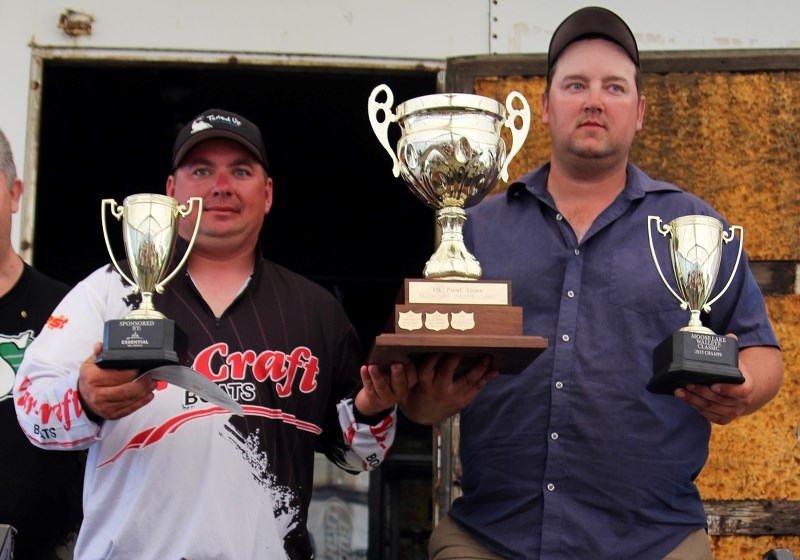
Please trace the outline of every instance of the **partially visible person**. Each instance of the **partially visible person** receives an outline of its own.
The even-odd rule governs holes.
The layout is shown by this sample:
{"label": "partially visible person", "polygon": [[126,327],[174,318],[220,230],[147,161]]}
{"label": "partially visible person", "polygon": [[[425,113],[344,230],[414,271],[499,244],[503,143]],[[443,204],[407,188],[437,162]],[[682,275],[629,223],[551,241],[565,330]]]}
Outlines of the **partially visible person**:
{"label": "partially visible person", "polygon": [[12,389],[19,366],[28,347],[43,329],[56,330],[61,327],[59,317],[50,314],[69,289],[67,285],[43,274],[25,263],[14,250],[11,239],[12,215],[18,211],[24,185],[17,173],[10,144],[4,133],[0,130],[0,449],[4,458],[0,462],[0,523],[13,526],[17,531],[13,557],[23,560],[51,560],[68,557],[70,544],[76,533],[81,519],[81,491],[83,475],[83,454],[78,452],[48,453],[31,445],[17,422],[12,396]]}
{"label": "partially visible person", "polygon": [[[264,258],[258,241],[262,225],[273,204],[273,182],[260,129],[245,117],[222,109],[208,109],[189,122],[176,136],[166,193],[185,205],[191,196],[203,198],[199,231],[185,267],[154,300],[154,307],[173,320],[187,334],[192,367],[216,383],[243,406],[245,417],[238,417],[180,387],[159,382],[136,370],[101,369],[94,363],[102,346],[104,322],[124,317],[141,302],[112,266],[103,267],[78,284],[56,308],[64,326],[43,334],[29,347],[14,389],[18,420],[32,443],[45,449],[88,449],[83,523],[74,552],[77,560],[116,559],[311,559],[312,548],[306,524],[313,483],[314,451],[321,452],[345,471],[357,473],[377,468],[391,449],[396,425],[396,403],[405,396],[409,383],[403,374],[362,373],[361,342],[341,306],[325,288]],[[198,216],[193,211],[180,222],[176,263],[185,253]]]}
{"label": "partially visible person", "polygon": [[[688,323],[688,316],[662,282],[652,261],[647,235],[648,215],[659,215],[665,223],[683,215],[709,215],[729,225],[708,203],[672,184],[654,180],[629,161],[630,147],[643,122],[645,110],[639,53],[633,33],[619,16],[601,7],[588,7],[571,14],[555,31],[549,47],[547,85],[541,99],[542,118],[551,137],[551,160],[514,181],[506,192],[469,209],[464,241],[483,266],[484,278],[512,281],[514,302],[524,308],[524,334],[546,336],[549,346],[524,372],[479,379],[472,402],[461,381],[422,368],[419,380],[400,407],[413,420],[434,424],[468,402],[460,416],[461,495],[430,536],[431,559],[594,560],[711,560],[705,511],[695,481],[707,460],[712,422],[722,426],[759,409],[778,393],[784,368],[779,346],[745,254],[727,291],[701,319],[712,331],[738,338],[742,384],[690,384],[667,395],[649,393],[646,387],[652,376],[654,347]],[[719,278],[731,278],[737,251],[723,250]],[[669,260],[666,243],[657,249],[662,262]]]}

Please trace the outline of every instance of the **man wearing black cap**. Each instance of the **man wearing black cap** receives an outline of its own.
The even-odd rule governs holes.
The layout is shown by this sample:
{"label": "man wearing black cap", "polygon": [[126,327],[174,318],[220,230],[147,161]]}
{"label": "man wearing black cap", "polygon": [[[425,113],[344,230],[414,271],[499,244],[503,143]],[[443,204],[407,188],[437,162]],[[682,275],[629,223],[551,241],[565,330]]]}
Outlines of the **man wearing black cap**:
{"label": "man wearing black cap", "polygon": [[[464,558],[531,560],[628,560],[633,559],[710,560],[711,554],[703,505],[694,482],[707,458],[711,423],[726,424],[761,407],[778,392],[783,374],[779,346],[766,314],[763,298],[743,256],[730,287],[703,319],[714,332],[737,335],[743,384],[691,384],[668,395],[649,393],[646,387],[652,375],[653,348],[687,323],[687,315],[664,286],[652,262],[647,236],[648,215],[659,215],[665,222],[684,215],[706,214],[727,222],[708,204],[673,185],[653,180],[628,161],[631,143],[642,126],[645,109],[639,54],[634,36],[622,19],[604,8],[589,7],[573,13],[556,29],[549,47],[547,86],[541,100],[542,118],[551,135],[551,160],[512,183],[507,192],[470,209],[464,232],[466,244],[483,266],[484,278],[511,279],[515,301],[523,306],[526,333],[548,336],[549,347],[520,375],[499,375],[462,411],[460,421],[461,495],[431,536],[430,550],[433,560]],[[736,255],[724,250],[719,278],[730,278]],[[421,417],[411,398],[401,406],[413,418]]]}
{"label": "man wearing black cap", "polygon": [[[48,449],[88,449],[83,522],[76,546],[75,559],[308,559],[313,556],[306,521],[313,483],[314,452],[319,451],[347,472],[369,471],[381,463],[391,447],[396,423],[395,403],[406,393],[403,371],[384,376],[361,367],[360,343],[342,308],[327,290],[261,257],[258,241],[261,226],[272,205],[273,183],[260,130],[243,116],[215,108],[197,116],[177,135],[166,192],[184,205],[191,196],[203,198],[202,219],[186,266],[153,301],[156,308],[177,323],[187,335],[193,368],[215,382],[242,405],[245,415],[240,418],[180,387],[159,382],[134,370],[99,369],[94,361],[102,347],[104,321],[125,317],[140,300],[111,265],[98,270],[78,285],[56,309],[63,322],[32,343],[17,376],[14,397],[18,421],[33,444]],[[179,221],[179,259],[195,229],[195,211]]]}

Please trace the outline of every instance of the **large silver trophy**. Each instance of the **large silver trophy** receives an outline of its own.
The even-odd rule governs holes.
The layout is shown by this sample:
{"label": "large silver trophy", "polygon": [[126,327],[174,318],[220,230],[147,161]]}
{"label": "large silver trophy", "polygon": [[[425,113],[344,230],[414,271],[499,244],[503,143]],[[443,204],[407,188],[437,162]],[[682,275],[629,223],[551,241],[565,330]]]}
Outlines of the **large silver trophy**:
{"label": "large silver trophy", "polygon": [[[688,324],[671,335],[655,348],[653,358],[653,376],[647,387],[652,393],[671,394],[676,388],[684,387],[689,383],[707,384],[718,383],[741,383],[745,381],[738,367],[738,344],[735,339],[717,334],[702,324],[701,312],[710,313],[711,307],[728,289],[738,269],[743,245],[743,230],[741,226],[733,226],[725,233],[722,223],[714,217],[700,215],[690,215],[677,218],[664,225],[658,216],[648,216],[648,235],[652,259],[663,282],[680,303],[681,309],[690,311]],[[735,264],[726,285],[711,299],[712,289],[716,282],[722,255],[723,245],[734,241],[738,229],[739,245]],[[679,293],[667,281],[660,267],[653,241],[653,224],[660,235],[670,237],[670,256],[675,279]]]}
{"label": "large silver trophy", "polygon": [[[437,220],[441,228],[441,242],[422,272],[425,278],[464,280],[479,279],[482,273],[480,265],[463,244],[462,227],[466,219],[465,208],[478,203],[495,185],[499,177],[508,180],[508,165],[525,140],[530,126],[530,109],[524,97],[515,91],[508,95],[505,106],[493,99],[477,95],[456,93],[423,96],[404,102],[392,114],[393,94],[387,85],[380,85],[373,90],[368,104],[370,122],[377,137],[392,159],[394,177],[401,175],[414,194],[437,212]],[[389,125],[395,121],[400,127],[402,135],[396,147],[396,155],[389,142]],[[502,127],[508,127],[512,135],[512,146],[508,154],[501,133]],[[386,96],[386,101],[378,102],[379,96]],[[522,108],[513,107],[515,100]]]}
{"label": "large silver trophy", "polygon": [[[509,93],[505,105],[493,99],[473,94],[451,93],[422,96],[402,103],[392,112],[394,96],[387,84],[373,88],[368,103],[369,120],[378,139],[392,159],[394,177],[401,176],[414,194],[436,212],[441,232],[440,242],[425,266],[422,279],[406,279],[388,332],[377,337],[370,356],[371,364],[399,361],[432,352],[454,352],[479,358],[487,354],[492,356],[494,368],[518,372],[546,347],[546,338],[522,336],[522,309],[511,305],[511,285],[507,280],[481,281],[482,271],[480,264],[464,245],[462,229],[466,219],[465,209],[480,202],[495,186],[499,178],[508,180],[508,165],[525,140],[530,125],[530,109],[524,97],[517,92]],[[394,150],[389,142],[389,128],[393,122],[399,125],[401,136]],[[504,127],[510,130],[513,145],[508,153],[501,134]],[[471,361],[461,359],[465,370]]]}
{"label": "large silver trophy", "polygon": [[[122,319],[106,321],[103,350],[96,362],[100,367],[121,369],[134,368],[146,370],[167,364],[181,364],[185,362],[186,337],[175,323],[153,307],[153,294],[164,292],[164,287],[185,264],[196,238],[202,213],[202,199],[196,196],[189,199],[188,208],[171,197],[157,194],[135,194],[125,198],[121,207],[112,199],[103,199],[101,209],[103,234],[111,260],[117,271],[133,288],[133,294],[141,293],[141,304]],[[109,239],[106,220],[107,207],[117,220],[122,220],[124,244],[131,278],[116,261]],[[168,273],[177,240],[179,218],[185,218],[191,214],[196,209],[196,222],[193,234],[182,260]]]}

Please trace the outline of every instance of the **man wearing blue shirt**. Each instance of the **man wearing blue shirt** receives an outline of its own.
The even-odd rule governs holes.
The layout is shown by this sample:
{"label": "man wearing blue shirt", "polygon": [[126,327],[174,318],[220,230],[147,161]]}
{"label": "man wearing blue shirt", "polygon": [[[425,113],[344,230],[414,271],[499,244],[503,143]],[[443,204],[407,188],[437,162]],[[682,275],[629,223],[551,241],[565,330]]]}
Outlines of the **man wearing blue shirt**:
{"label": "man wearing blue shirt", "polygon": [[[553,34],[548,55],[547,88],[541,99],[543,120],[550,130],[552,150],[550,161],[511,184],[507,192],[471,208],[464,232],[467,245],[483,266],[483,278],[512,280],[514,304],[524,307],[524,334],[547,336],[549,346],[522,374],[482,378],[477,396],[461,412],[462,493],[432,534],[430,550],[432,560],[463,558],[530,560],[711,559],[703,505],[694,481],[707,459],[711,423],[726,424],[761,407],[777,393],[784,375],[780,349],[766,314],[763,297],[749,269],[745,254],[729,287],[702,321],[715,332],[737,336],[743,384],[690,384],[671,395],[654,394],[645,389],[653,373],[653,348],[687,323],[688,316],[659,278],[646,237],[649,214],[659,216],[666,222],[683,215],[710,215],[729,225],[709,204],[671,184],[654,180],[628,161],[630,146],[642,126],[645,108],[638,49],[634,36],[623,20],[607,9],[591,7],[572,13]],[[409,418],[431,424],[451,414],[446,383],[421,369],[420,382],[402,407]],[[719,278],[731,277],[736,251],[724,251]],[[669,262],[667,243],[662,242],[660,262]]]}

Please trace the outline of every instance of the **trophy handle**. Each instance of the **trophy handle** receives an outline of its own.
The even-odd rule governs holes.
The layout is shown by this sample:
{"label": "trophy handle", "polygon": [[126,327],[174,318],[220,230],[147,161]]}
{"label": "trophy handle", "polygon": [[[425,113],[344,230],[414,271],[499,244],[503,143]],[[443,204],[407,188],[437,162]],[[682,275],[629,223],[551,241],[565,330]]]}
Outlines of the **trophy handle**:
{"label": "trophy handle", "polygon": [[681,309],[684,310],[688,309],[689,304],[669,285],[662,271],[657,257],[654,248],[652,236],[652,223],[656,221],[656,231],[665,237],[670,231],[669,227],[662,225],[661,217],[655,216],[648,216],[648,236],[651,254],[653,260],[655,264],[658,273],[661,278],[663,283],[681,304]]}
{"label": "trophy handle", "polygon": [[[530,124],[530,109],[527,100],[518,91],[513,91],[507,96],[506,103],[506,108],[508,112],[504,125],[511,130],[512,138],[512,146],[501,168],[500,176],[503,181],[508,181],[508,166],[512,159],[521,148],[528,133]],[[522,109],[515,109],[512,104],[515,99],[520,101],[522,105]],[[519,128],[515,127],[518,116],[521,121]]]}
{"label": "trophy handle", "polygon": [[188,208],[184,205],[179,205],[177,208],[178,213],[184,218],[189,215],[196,204],[197,208],[197,216],[194,231],[181,261],[176,265],[168,276],[156,284],[154,288],[157,293],[161,294],[164,290],[163,286],[167,284],[177,273],[183,266],[188,259],[192,249],[198,233],[202,214],[202,197],[190,197],[188,201],[189,203]]}
{"label": "trophy handle", "polygon": [[[398,158],[390,146],[388,135],[388,130],[389,126],[392,122],[396,122],[396,115],[390,110],[394,101],[392,90],[386,85],[382,84],[373,89],[369,99],[368,106],[369,119],[374,132],[379,140],[381,144],[391,157],[393,162],[393,167],[392,171],[395,177],[398,177],[400,173]],[[385,102],[378,102],[376,98],[381,93],[385,93],[387,98]],[[377,117],[379,112],[383,112],[385,117],[383,121],[378,121]]]}
{"label": "trophy handle", "polygon": [[738,268],[743,246],[743,230],[742,226],[734,226],[732,225],[729,230],[723,234],[722,239],[725,244],[729,243],[735,239],[735,231],[739,230],[739,247],[735,264],[727,283],[719,293],[712,300],[707,302],[703,307],[703,309],[707,314],[710,310],[710,306],[715,302],[726,292],[732,281]]}
{"label": "trophy handle", "polygon": [[118,264],[112,250],[107,231],[106,212],[105,207],[109,206],[112,215],[118,220],[122,219],[123,213],[122,205],[117,205],[114,199],[103,199],[101,206],[101,218],[104,237],[107,249],[111,259],[111,261],[117,271],[121,276],[125,280],[133,287],[133,293],[139,293],[139,286],[130,278],[126,275]]}

